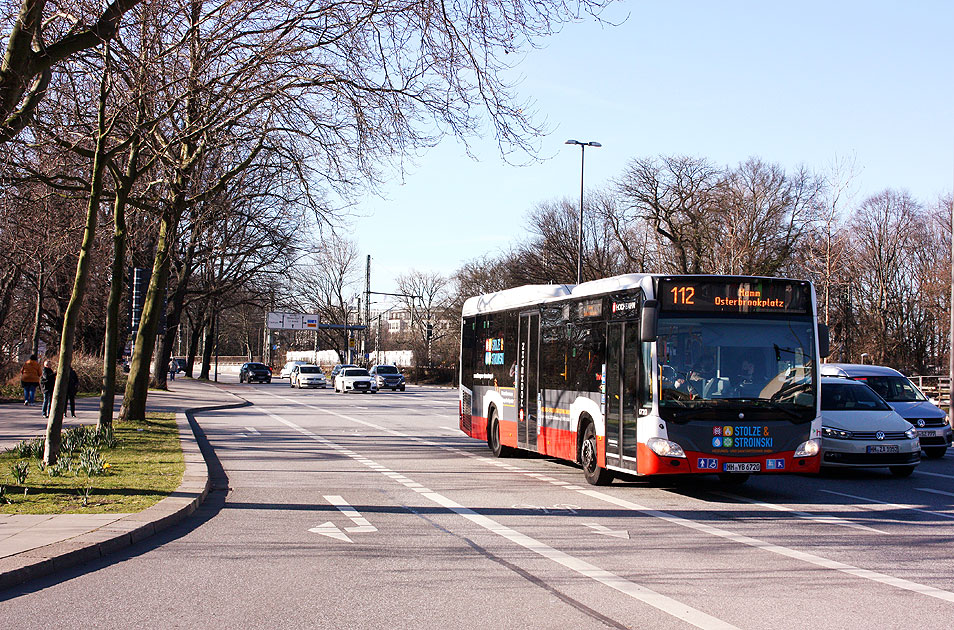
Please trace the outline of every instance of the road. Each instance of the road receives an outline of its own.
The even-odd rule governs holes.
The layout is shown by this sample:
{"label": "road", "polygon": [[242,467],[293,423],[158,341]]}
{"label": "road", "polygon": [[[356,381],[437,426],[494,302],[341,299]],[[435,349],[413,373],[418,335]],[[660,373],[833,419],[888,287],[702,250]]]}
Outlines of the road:
{"label": "road", "polygon": [[204,414],[197,418],[221,467],[216,474],[218,488],[195,518],[121,554],[0,595],[0,616],[18,628],[142,627],[419,628],[949,628],[954,615],[954,455],[923,463],[910,479],[893,479],[886,470],[821,476],[752,477],[745,486],[722,486],[716,478],[631,480],[600,488],[586,485],[578,468],[537,456],[494,460],[486,447],[458,432],[456,391],[426,387],[371,395],[293,390],[279,383],[228,386],[254,404],[245,408]]}

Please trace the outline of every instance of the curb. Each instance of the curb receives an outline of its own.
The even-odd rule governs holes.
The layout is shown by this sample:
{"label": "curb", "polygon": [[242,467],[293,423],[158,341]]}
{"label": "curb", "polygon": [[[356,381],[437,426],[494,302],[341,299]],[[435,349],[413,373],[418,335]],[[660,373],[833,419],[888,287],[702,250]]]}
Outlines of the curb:
{"label": "curb", "polygon": [[192,408],[175,413],[185,465],[182,481],[176,490],[153,506],[82,535],[0,559],[0,591],[52,573],[97,559],[137,543],[183,520],[195,512],[206,498],[211,486],[208,464],[202,454],[189,417],[196,413],[244,407],[252,404],[229,392],[225,392],[239,399],[238,403]]}

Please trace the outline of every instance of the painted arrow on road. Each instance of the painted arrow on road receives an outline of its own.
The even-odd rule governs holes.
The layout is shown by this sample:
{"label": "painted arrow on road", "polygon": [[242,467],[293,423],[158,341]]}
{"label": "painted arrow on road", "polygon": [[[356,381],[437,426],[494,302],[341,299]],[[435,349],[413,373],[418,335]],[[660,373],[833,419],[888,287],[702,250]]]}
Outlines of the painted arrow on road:
{"label": "painted arrow on road", "polygon": [[586,526],[592,529],[599,534],[624,539],[629,539],[630,537],[627,530],[611,530],[607,527],[599,524],[587,523]]}
{"label": "painted arrow on road", "polygon": [[327,522],[314,528],[310,528],[308,531],[351,543],[354,543],[350,538],[331,522]]}

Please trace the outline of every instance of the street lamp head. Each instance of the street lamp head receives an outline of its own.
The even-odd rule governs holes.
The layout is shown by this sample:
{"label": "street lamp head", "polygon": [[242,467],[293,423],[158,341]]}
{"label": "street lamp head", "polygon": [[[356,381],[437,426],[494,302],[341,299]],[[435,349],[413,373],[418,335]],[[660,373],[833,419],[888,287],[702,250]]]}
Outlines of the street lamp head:
{"label": "street lamp head", "polygon": [[578,145],[582,147],[595,147],[597,148],[602,146],[601,143],[593,141],[585,142],[578,141],[574,139],[570,139],[565,142],[565,144],[572,145]]}

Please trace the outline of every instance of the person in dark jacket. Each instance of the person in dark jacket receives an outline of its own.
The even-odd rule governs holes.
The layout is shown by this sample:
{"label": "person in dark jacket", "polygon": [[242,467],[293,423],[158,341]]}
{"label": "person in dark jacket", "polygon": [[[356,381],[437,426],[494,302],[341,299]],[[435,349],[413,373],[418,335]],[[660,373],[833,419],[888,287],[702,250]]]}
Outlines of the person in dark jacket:
{"label": "person in dark jacket", "polygon": [[50,412],[56,378],[56,374],[52,367],[52,361],[46,360],[43,365],[40,383],[43,395],[43,405],[42,409],[44,417],[48,417]]}
{"label": "person in dark jacket", "polygon": [[70,366],[70,371],[67,392],[67,400],[71,417],[76,418],[75,407],[75,400],[79,387],[79,379],[75,370]]}

